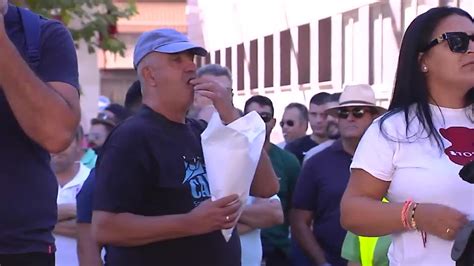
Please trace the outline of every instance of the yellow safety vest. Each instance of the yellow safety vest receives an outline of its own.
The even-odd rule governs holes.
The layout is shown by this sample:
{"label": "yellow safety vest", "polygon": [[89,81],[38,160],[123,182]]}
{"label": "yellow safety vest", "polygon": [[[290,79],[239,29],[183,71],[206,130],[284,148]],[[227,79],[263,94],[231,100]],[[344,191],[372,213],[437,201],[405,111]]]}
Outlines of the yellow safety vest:
{"label": "yellow safety vest", "polygon": [[364,266],[373,266],[373,257],[375,249],[378,239],[378,237],[367,237],[359,236],[360,253],[361,265]]}
{"label": "yellow safety vest", "polygon": [[[377,237],[370,237],[358,236],[359,240],[360,253],[361,265],[364,266],[373,266],[373,258],[376,245],[379,238]],[[388,202],[388,200],[384,198],[383,198],[382,202]]]}

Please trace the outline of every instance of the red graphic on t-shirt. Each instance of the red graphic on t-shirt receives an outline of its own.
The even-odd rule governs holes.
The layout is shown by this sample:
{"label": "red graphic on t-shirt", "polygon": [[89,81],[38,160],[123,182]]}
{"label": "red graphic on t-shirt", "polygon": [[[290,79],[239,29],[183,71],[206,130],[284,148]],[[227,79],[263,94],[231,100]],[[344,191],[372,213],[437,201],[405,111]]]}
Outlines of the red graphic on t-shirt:
{"label": "red graphic on t-shirt", "polygon": [[474,159],[474,129],[470,128],[460,127],[451,127],[447,129],[441,128],[439,131],[442,136],[446,139],[452,143],[452,146],[445,148],[445,154],[449,157],[451,161],[461,166],[465,165]]}

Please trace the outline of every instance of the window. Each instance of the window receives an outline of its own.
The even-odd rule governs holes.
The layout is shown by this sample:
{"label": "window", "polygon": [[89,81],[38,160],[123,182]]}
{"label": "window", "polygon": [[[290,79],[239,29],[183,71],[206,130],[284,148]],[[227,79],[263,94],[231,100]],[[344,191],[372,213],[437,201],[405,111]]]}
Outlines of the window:
{"label": "window", "polygon": [[242,43],[237,46],[237,90],[242,91],[243,91],[245,86],[244,81],[244,67],[245,53],[244,46]]}
{"label": "window", "polygon": [[253,39],[250,43],[250,57],[249,64],[250,84],[250,88],[253,89],[258,88],[258,41]]}
{"label": "window", "polygon": [[319,34],[318,38],[319,42],[319,82],[330,81],[331,79],[331,37],[332,39],[331,30],[331,18],[327,18],[319,21]]}
{"label": "window", "polygon": [[284,31],[280,32],[280,84],[283,86],[292,84],[291,83],[291,64],[290,60],[291,50],[291,34],[289,29]]}
{"label": "window", "polygon": [[264,37],[264,87],[273,87],[273,39],[273,35],[269,35]]}
{"label": "window", "polygon": [[216,61],[213,63],[217,64],[221,64],[221,55],[220,50],[216,50],[218,51],[215,51],[215,59],[214,61]]}
{"label": "window", "polygon": [[306,84],[310,82],[310,46],[311,48],[310,41],[310,28],[309,24],[305,24],[298,27],[298,52],[297,56],[298,68],[298,84]]}

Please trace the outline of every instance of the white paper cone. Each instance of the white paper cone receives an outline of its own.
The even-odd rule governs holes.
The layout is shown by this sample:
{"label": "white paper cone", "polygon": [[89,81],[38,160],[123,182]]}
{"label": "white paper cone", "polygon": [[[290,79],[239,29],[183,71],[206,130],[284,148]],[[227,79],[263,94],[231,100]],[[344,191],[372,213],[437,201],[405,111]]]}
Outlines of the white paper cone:
{"label": "white paper cone", "polygon": [[[213,201],[232,194],[238,194],[241,202],[245,204],[262,150],[265,138],[265,124],[257,112],[253,111],[245,116],[238,119],[226,126],[223,125],[217,112],[214,113],[206,129],[201,136],[202,145],[208,180]],[[233,232],[233,229],[222,230],[222,234],[228,242]]]}

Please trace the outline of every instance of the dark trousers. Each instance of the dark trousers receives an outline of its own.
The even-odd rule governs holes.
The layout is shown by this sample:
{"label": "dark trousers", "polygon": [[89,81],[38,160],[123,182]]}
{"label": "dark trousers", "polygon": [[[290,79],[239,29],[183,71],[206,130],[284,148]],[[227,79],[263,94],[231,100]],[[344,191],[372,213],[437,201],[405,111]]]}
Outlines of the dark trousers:
{"label": "dark trousers", "polygon": [[289,259],[287,255],[283,250],[276,248],[267,248],[269,249],[264,249],[263,256],[265,261],[265,265],[268,266],[291,266],[290,260]]}
{"label": "dark trousers", "polygon": [[0,254],[0,265],[3,266],[55,266],[55,254],[43,253],[37,253],[15,254],[10,254],[6,255],[4,254]]}
{"label": "dark trousers", "polygon": [[293,265],[302,266],[314,266],[310,259],[309,259],[303,251],[301,247],[296,243],[296,240],[292,239],[291,242],[291,257],[290,261],[291,261]]}

